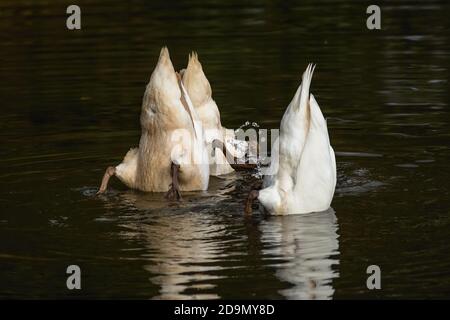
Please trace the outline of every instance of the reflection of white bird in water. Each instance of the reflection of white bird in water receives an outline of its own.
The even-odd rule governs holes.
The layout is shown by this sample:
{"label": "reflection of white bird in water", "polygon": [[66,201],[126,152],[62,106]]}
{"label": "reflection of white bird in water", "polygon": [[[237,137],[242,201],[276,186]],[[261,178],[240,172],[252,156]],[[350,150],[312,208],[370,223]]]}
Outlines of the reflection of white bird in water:
{"label": "reflection of white bird in water", "polygon": [[279,292],[288,299],[328,299],[332,298],[334,291],[332,284],[332,279],[338,277],[338,272],[331,267],[339,263],[338,257],[339,251],[337,218],[331,209],[324,212],[313,214],[282,217],[272,217],[262,221],[260,228],[262,233],[261,238],[264,256],[288,260],[284,263],[276,265],[276,274],[279,279],[290,283],[292,287]]}
{"label": "reflection of white bird in water", "polygon": [[315,68],[310,64],[303,75],[302,82],[281,120],[279,142],[274,151],[278,151],[278,170],[275,174],[265,179],[264,189],[258,191],[254,190],[250,192],[246,205],[246,212],[251,213],[253,200],[257,198],[268,213],[277,215],[316,212],[327,210],[330,206],[336,185],[336,165],[334,152],[330,144],[326,121],[323,116],[319,106],[314,97],[309,91],[312,76]]}

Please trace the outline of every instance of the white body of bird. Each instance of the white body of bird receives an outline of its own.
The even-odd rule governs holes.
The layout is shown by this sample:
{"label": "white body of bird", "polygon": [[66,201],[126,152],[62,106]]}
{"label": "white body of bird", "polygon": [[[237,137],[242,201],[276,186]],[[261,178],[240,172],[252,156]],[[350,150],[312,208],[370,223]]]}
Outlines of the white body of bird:
{"label": "white body of bird", "polygon": [[314,67],[310,64],[303,75],[302,82],[281,121],[279,142],[272,151],[273,160],[278,160],[278,170],[275,174],[265,178],[263,189],[258,192],[258,199],[266,211],[274,215],[291,214],[298,214],[323,211],[329,208],[333,197],[336,183],[336,165],[334,152],[330,144],[326,122],[314,97],[309,92]]}

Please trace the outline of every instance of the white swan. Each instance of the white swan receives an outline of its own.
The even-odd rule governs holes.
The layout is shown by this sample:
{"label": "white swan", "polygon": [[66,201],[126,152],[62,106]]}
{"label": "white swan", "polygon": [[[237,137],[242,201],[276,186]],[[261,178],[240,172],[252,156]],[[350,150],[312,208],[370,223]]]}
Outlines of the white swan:
{"label": "white swan", "polygon": [[213,99],[211,86],[204,72],[196,52],[192,52],[189,56],[188,64],[186,69],[179,71],[182,76],[182,80],[188,94],[191,99],[196,111],[205,131],[205,137],[208,144],[209,148],[221,147],[214,145],[213,141],[218,140],[220,144],[224,141],[225,150],[230,154],[227,160],[223,152],[210,152],[210,174],[216,176],[233,172],[234,170],[230,164],[229,160],[232,161],[233,157],[244,157],[247,146],[247,142],[235,139],[235,134],[233,130],[224,128],[221,123],[220,113],[217,104]]}
{"label": "white swan", "polygon": [[252,201],[257,198],[264,208],[271,214],[277,215],[290,214],[298,214],[323,211],[329,208],[333,197],[336,183],[336,165],[334,152],[330,144],[326,122],[318,105],[313,95],[309,93],[310,85],[314,69],[311,63],[303,74],[302,82],[281,121],[279,143],[275,147],[272,154],[278,152],[278,158],[275,154],[274,160],[278,160],[278,171],[274,175],[266,177],[261,191],[252,190],[246,204],[246,212],[251,212]]}
{"label": "white swan", "polygon": [[203,128],[190,99],[181,81],[178,77],[171,62],[168,50],[165,46],[161,51],[159,59],[148,84],[144,95],[140,120],[142,129],[139,147],[130,150],[126,155],[122,163],[114,167],[109,167],[105,172],[99,192],[100,194],[106,190],[109,178],[114,174],[128,187],[144,191],[157,192],[168,192],[169,198],[180,198],[180,191],[206,190],[209,182],[209,167],[207,147],[204,138]]}

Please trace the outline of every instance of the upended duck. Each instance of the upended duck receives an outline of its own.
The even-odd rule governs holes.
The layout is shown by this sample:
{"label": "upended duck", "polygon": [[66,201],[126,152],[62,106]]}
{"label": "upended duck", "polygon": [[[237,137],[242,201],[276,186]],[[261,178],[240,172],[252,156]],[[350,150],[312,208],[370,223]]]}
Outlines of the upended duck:
{"label": "upended duck", "polygon": [[[256,164],[247,163],[243,163],[242,159],[248,151],[248,142],[236,139],[234,130],[228,129],[222,126],[219,109],[215,101],[212,96],[212,88],[205,74],[201,63],[196,52],[192,52],[189,56],[187,68],[180,71],[182,77],[182,81],[191,100],[204,129],[205,133],[205,138],[209,148],[210,175],[217,176],[230,173],[236,170],[243,170],[255,168]],[[215,152],[216,147],[221,151]],[[240,158],[239,162],[236,158]]]}
{"label": "upended duck", "polygon": [[181,191],[206,190],[209,182],[209,166],[208,153],[201,122],[198,118],[196,112],[179,76],[175,71],[169,55],[169,50],[165,46],[160,53],[159,59],[144,93],[140,119],[141,127],[141,135],[139,147],[130,149],[120,164],[114,167],[107,167],[98,194],[106,190],[110,177],[114,175],[128,187],[142,191],[157,192],[167,192],[167,197],[171,199],[181,199]]}
{"label": "upended duck", "polygon": [[300,214],[323,211],[329,208],[334,194],[336,183],[336,168],[335,155],[330,143],[326,121],[315,98],[309,91],[314,68],[310,63],[302,77],[302,82],[295,95],[285,112],[281,121],[279,139],[272,151],[272,160],[271,167],[277,167],[275,174],[264,177],[263,190],[252,190],[248,196],[245,208],[245,213],[251,213],[253,200],[258,199],[264,210],[272,215]]}

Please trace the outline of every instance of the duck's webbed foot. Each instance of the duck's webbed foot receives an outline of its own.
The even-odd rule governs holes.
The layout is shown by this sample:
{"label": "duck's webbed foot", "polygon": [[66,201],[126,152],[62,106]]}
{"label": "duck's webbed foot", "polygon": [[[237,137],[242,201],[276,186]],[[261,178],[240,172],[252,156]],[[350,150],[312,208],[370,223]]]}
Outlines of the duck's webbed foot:
{"label": "duck's webbed foot", "polygon": [[182,200],[178,179],[178,177],[180,169],[180,165],[172,162],[171,167],[171,172],[172,182],[168,191],[165,196],[167,199],[172,200]]}
{"label": "duck's webbed foot", "polygon": [[97,193],[97,195],[105,192],[107,188],[109,180],[111,176],[115,175],[115,167],[110,166],[110,167],[107,168],[102,179],[101,185]]}
{"label": "duck's webbed foot", "polygon": [[259,190],[251,190],[248,196],[246,201],[244,213],[248,215],[252,213],[252,207],[254,200],[258,198],[259,194]]}

